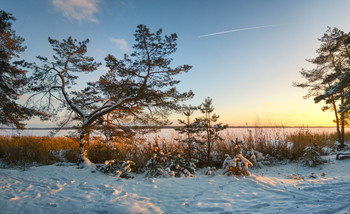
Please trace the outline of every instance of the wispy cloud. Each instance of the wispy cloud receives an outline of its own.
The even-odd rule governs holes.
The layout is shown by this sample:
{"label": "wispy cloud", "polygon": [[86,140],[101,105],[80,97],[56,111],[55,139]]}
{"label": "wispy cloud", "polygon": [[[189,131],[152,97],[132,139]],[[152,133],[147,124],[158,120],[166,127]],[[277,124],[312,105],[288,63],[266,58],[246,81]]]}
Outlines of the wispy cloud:
{"label": "wispy cloud", "polygon": [[129,49],[127,41],[125,39],[115,38],[110,38],[109,40],[116,45],[116,46],[119,50],[127,52],[128,50],[129,52]]}
{"label": "wispy cloud", "polygon": [[258,29],[263,28],[268,28],[282,26],[281,24],[279,25],[266,25],[253,27],[243,28],[234,29],[220,32],[213,33],[199,36],[199,38],[207,37],[223,34],[236,32],[243,31]]}
{"label": "wispy cloud", "polygon": [[74,19],[80,21],[86,21],[98,23],[98,19],[94,16],[98,11],[98,4],[100,0],[52,0],[53,5],[58,11],[62,13],[62,15],[70,19]]}

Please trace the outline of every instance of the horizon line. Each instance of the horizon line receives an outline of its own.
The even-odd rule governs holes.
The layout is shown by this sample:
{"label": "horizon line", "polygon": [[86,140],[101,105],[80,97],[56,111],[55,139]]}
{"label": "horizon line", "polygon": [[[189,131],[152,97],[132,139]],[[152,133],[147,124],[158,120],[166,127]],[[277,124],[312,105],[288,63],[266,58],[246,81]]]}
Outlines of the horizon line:
{"label": "horizon line", "polygon": [[[236,125],[238,126],[232,125],[230,125],[226,128],[336,128],[336,126],[308,126],[302,125],[298,126],[294,126],[274,125],[266,125],[256,126]],[[80,128],[78,127],[66,127],[62,128],[58,127],[29,127],[24,129],[20,129],[12,127],[0,127],[0,130],[19,130],[23,131],[28,130],[76,130]],[[177,125],[172,125],[174,126],[168,125],[170,126],[126,126],[133,129],[174,129],[179,128],[185,126]],[[344,127],[346,128],[350,128],[350,127]]]}

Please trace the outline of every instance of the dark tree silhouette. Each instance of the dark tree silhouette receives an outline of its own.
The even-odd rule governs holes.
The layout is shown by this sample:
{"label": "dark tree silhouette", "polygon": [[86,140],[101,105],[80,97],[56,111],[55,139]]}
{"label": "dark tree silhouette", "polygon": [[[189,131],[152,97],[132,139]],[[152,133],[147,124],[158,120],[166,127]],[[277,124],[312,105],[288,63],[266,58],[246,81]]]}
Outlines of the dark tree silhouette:
{"label": "dark tree silhouette", "polygon": [[22,44],[24,40],[22,37],[16,35],[16,32],[12,28],[12,22],[16,20],[11,14],[4,11],[0,11],[0,92],[0,124],[8,126],[14,126],[17,128],[23,129],[25,125],[22,122],[37,114],[36,112],[18,103],[18,99],[24,92],[24,88],[27,83],[26,71],[19,68],[19,64],[23,63],[23,61],[15,61],[19,56],[26,48]]}
{"label": "dark tree silhouette", "polygon": [[194,152],[196,145],[197,144],[201,142],[196,138],[195,134],[199,133],[198,132],[198,128],[197,124],[191,122],[191,116],[198,107],[194,107],[190,105],[188,106],[183,106],[182,109],[182,113],[186,116],[186,120],[184,120],[178,119],[178,121],[182,126],[175,129],[181,134],[185,134],[185,138],[183,139],[179,139],[179,141],[186,144],[187,148],[186,147],[187,153],[187,158],[189,159],[193,158]]}
{"label": "dark tree silhouette", "polygon": [[350,57],[349,34],[347,34],[337,28],[331,28],[329,26],[326,32],[320,40],[321,42],[320,48],[317,51],[318,55],[315,59],[307,60],[317,66],[316,68],[308,70],[303,69],[301,72],[302,77],[306,79],[306,82],[300,83],[294,83],[294,86],[304,88],[308,88],[308,93],[304,98],[314,97],[315,103],[324,102],[325,104],[322,108],[323,111],[330,110],[334,111],[335,118],[334,122],[336,123],[337,129],[338,141],[343,148],[344,146],[345,138],[345,127],[348,122],[348,116],[349,112],[346,106],[348,106],[348,96],[350,88],[350,84],[346,82],[348,78],[350,69]]}
{"label": "dark tree silhouette", "polygon": [[[206,161],[207,166],[210,166],[212,163],[212,154],[213,146],[215,142],[223,140],[220,136],[219,132],[227,128],[228,126],[221,123],[216,123],[220,116],[214,113],[214,109],[211,98],[207,97],[201,105],[193,109],[189,108],[185,109],[185,117],[186,115],[188,120],[187,122],[180,120],[179,121],[181,124],[186,125],[182,128],[180,128],[180,133],[184,133],[187,135],[187,139],[184,141],[190,144],[198,143],[205,146],[204,150]],[[189,120],[189,116],[194,112],[192,111],[198,109],[203,115],[202,117],[197,117],[191,124]],[[193,149],[193,147],[189,147],[188,149]]]}
{"label": "dark tree silhouette", "polygon": [[95,62],[93,58],[86,56],[88,40],[78,42],[70,37],[62,42],[49,38],[49,42],[52,46],[55,53],[53,60],[43,57],[37,57],[43,63],[39,67],[36,63],[29,65],[34,71],[32,78],[32,89],[34,93],[31,99],[35,101],[36,106],[42,111],[48,112],[53,116],[60,116],[63,111],[66,118],[61,122],[62,126],[77,120],[80,128],[80,151],[79,162],[81,166],[89,162],[85,139],[91,129],[103,126],[105,128],[123,133],[130,132],[129,124],[167,124],[167,115],[173,110],[178,108],[178,103],[192,97],[193,92],[180,93],[175,86],[180,82],[173,77],[183,72],[190,70],[191,66],[185,65],[174,68],[169,67],[172,61],[170,57],[176,50],[177,34],[163,37],[161,29],[153,34],[145,25],[139,25],[134,35],[136,43],[133,47],[134,51],[130,56],[125,54],[123,59],[118,59],[110,54],[105,58],[108,72],[100,77],[98,81],[88,83],[86,88],[80,91],[73,91],[71,87],[77,83],[78,73],[89,73],[97,70],[100,64]]}
{"label": "dark tree silhouette", "polygon": [[211,151],[212,153],[212,147],[216,140],[224,140],[220,137],[219,132],[227,128],[229,126],[227,125],[223,125],[222,123],[214,124],[219,119],[219,115],[214,114],[214,109],[211,98],[207,97],[204,102],[203,102],[199,108],[199,110],[205,115],[201,118],[196,118],[195,124],[199,124],[200,130],[201,128],[204,132],[206,136],[207,152],[207,162],[208,166],[210,166],[212,162]]}

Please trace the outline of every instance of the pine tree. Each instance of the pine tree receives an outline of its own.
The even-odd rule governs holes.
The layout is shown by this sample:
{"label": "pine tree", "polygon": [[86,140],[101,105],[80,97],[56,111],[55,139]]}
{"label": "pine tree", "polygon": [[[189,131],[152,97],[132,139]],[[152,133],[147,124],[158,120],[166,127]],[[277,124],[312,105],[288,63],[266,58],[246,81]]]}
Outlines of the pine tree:
{"label": "pine tree", "polygon": [[195,135],[198,131],[198,128],[195,123],[192,123],[191,118],[191,117],[194,112],[194,111],[198,109],[198,107],[192,107],[191,105],[187,106],[183,106],[182,108],[183,110],[183,114],[186,116],[186,120],[183,120],[179,119],[179,124],[183,126],[175,129],[181,134],[185,134],[185,139],[179,141],[186,144],[187,146],[186,151],[187,149],[187,158],[189,159],[193,158],[195,147],[197,143],[198,145],[198,141]]}
{"label": "pine tree", "polygon": [[223,168],[223,174],[228,176],[233,175],[242,175],[249,176],[250,174],[248,170],[249,168],[253,166],[253,164],[240,153],[238,154],[236,154],[234,158],[231,158],[227,153],[226,155],[226,159],[224,160],[222,168]]}
{"label": "pine tree", "polygon": [[42,102],[35,102],[35,106],[43,111],[49,112],[52,116],[67,115],[62,122],[62,126],[73,123],[80,128],[80,140],[79,165],[83,166],[89,162],[86,145],[89,132],[102,127],[112,130],[117,130],[122,133],[133,131],[127,126],[133,123],[139,125],[164,124],[168,122],[167,117],[171,111],[179,108],[178,103],[193,97],[193,92],[180,93],[175,86],[180,82],[173,77],[179,74],[190,70],[192,66],[184,65],[174,68],[170,67],[172,61],[170,57],[176,50],[177,35],[163,36],[161,29],[153,33],[144,25],[140,25],[136,28],[134,51],[130,56],[125,54],[121,60],[109,54],[105,59],[108,72],[100,77],[97,81],[88,83],[86,87],[79,91],[73,91],[72,86],[76,85],[80,73],[90,73],[96,71],[101,64],[94,61],[92,57],[86,56],[88,40],[80,42],[70,37],[61,42],[57,40],[48,38],[55,54],[51,60],[45,57],[37,57],[43,63],[39,66],[35,63],[28,65],[34,71],[31,88],[36,96]]}
{"label": "pine tree", "polygon": [[146,166],[146,177],[191,177],[195,175],[196,165],[197,161],[192,159],[184,159],[179,153],[175,156],[168,153],[163,152],[157,145],[153,149],[153,157],[147,161]]}
{"label": "pine tree", "polygon": [[304,153],[301,159],[304,164],[305,165],[311,167],[315,167],[324,163],[326,162],[323,160],[319,151],[320,151],[320,148],[315,144],[313,144],[313,145],[304,149]]}
{"label": "pine tree", "polygon": [[[345,148],[345,128],[348,124],[349,113],[350,107],[350,77],[349,73],[350,69],[350,33],[346,33],[336,28],[332,29],[328,28],[328,33],[323,36],[332,41],[330,46],[323,47],[328,51],[328,55],[323,56],[320,60],[321,63],[328,65],[328,67],[332,68],[334,72],[326,76],[323,83],[329,86],[325,92],[319,95],[314,98],[315,102],[326,101],[326,103],[333,99],[336,100],[338,105],[336,110],[339,116],[336,119],[338,129],[341,129],[338,132],[340,148]],[[325,59],[323,58],[328,57]]]}
{"label": "pine tree", "polygon": [[208,97],[205,100],[200,106],[199,109],[204,115],[203,117],[197,118],[196,118],[194,122],[194,126],[196,127],[198,133],[204,133],[203,137],[206,145],[206,152],[207,166],[211,165],[212,161],[211,153],[213,144],[218,140],[224,140],[220,137],[219,132],[227,128],[229,126],[227,125],[223,125],[222,123],[212,124],[215,123],[219,118],[219,116],[214,113],[214,108],[212,103],[212,99]]}
{"label": "pine tree", "polygon": [[18,65],[25,62],[23,61],[13,61],[27,48],[22,45],[24,39],[16,34],[16,33],[12,28],[12,22],[16,20],[11,14],[4,11],[0,11],[0,92],[0,124],[8,126],[14,126],[17,128],[23,129],[25,124],[21,121],[27,120],[31,117],[39,113],[18,103],[18,99],[24,92],[24,88],[28,82],[26,75],[27,70],[20,69]]}
{"label": "pine tree", "polygon": [[320,48],[317,50],[318,56],[315,58],[308,61],[316,65],[316,68],[308,70],[303,69],[300,73],[307,81],[303,83],[294,83],[294,86],[309,89],[308,94],[304,98],[314,97],[315,104],[324,101],[325,106],[321,107],[323,111],[330,110],[334,111],[335,118],[334,122],[336,122],[338,139],[342,147],[344,147],[345,127],[347,125],[348,109],[346,108],[350,86],[349,82],[350,60],[349,34],[347,34],[337,28],[333,28],[328,27],[328,29],[321,39],[319,39],[321,42]]}

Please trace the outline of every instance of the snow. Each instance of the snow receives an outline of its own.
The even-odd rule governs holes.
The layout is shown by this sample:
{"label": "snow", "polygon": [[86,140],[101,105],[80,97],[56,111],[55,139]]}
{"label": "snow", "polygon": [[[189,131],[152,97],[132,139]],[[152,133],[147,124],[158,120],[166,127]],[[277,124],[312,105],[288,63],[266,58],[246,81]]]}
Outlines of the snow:
{"label": "snow", "polygon": [[[326,157],[331,161],[317,168],[305,167],[297,163],[290,163],[250,170],[253,176],[225,176],[221,175],[211,176],[205,175],[204,170],[199,170],[195,177],[171,178],[146,178],[142,175],[136,175],[135,179],[125,180],[98,172],[92,173],[90,169],[79,169],[75,166],[59,166],[55,165],[32,167],[25,171],[17,169],[0,169],[0,213],[33,213],[37,214],[44,213],[343,213],[350,213],[350,159],[342,160],[335,160],[335,155]],[[299,175],[305,179],[289,179],[290,175]],[[313,173],[318,176],[314,178],[309,177]]]}

